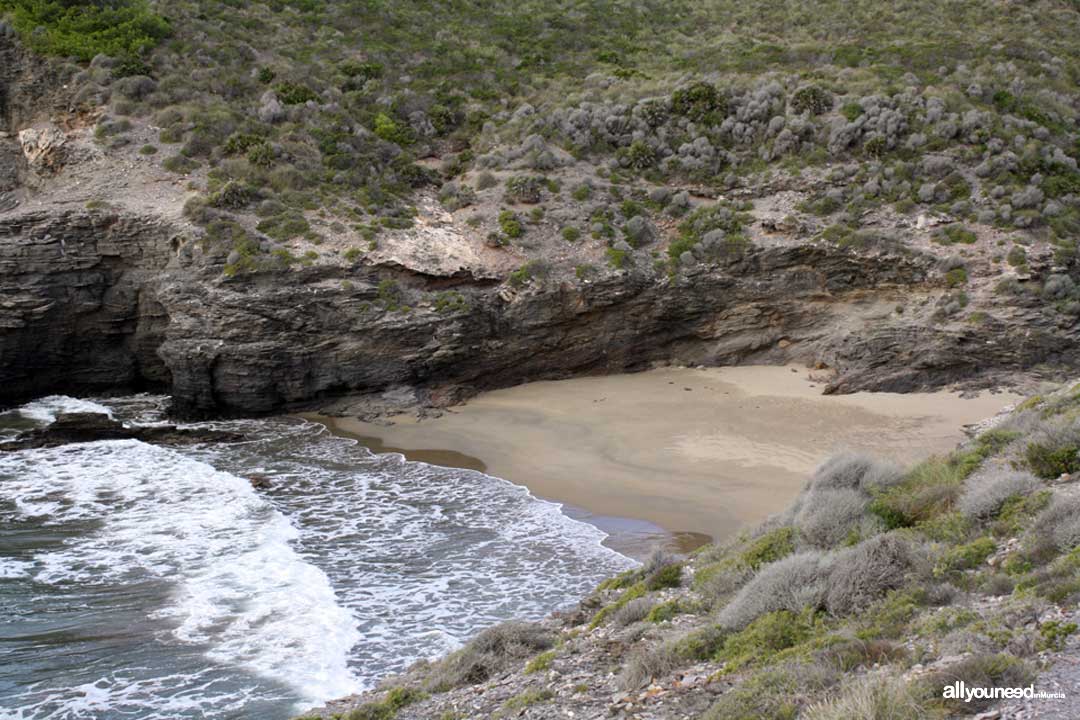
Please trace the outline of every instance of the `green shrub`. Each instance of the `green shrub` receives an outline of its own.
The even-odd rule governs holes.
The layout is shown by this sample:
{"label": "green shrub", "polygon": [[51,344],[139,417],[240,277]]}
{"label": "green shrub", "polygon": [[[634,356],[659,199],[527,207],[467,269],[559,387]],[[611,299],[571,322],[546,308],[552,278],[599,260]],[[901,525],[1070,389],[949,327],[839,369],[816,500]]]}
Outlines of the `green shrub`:
{"label": "green shrub", "polygon": [[1055,479],[1064,474],[1069,474],[1080,471],[1080,456],[1078,452],[1080,447],[1071,443],[1056,445],[1043,442],[1030,442],[1024,450],[1024,459],[1031,471],[1037,476],[1044,479]]}
{"label": "green shrub", "polygon": [[902,678],[878,675],[861,678],[845,686],[840,694],[830,700],[811,706],[805,714],[806,720],[929,720],[934,716],[924,701],[922,692],[909,686]]}
{"label": "green shrub", "polygon": [[545,671],[550,668],[556,655],[555,650],[550,650],[540,654],[529,660],[525,667],[524,672],[527,674],[531,674]]}
{"label": "green shrub", "polygon": [[819,115],[831,109],[833,102],[831,94],[817,86],[812,85],[799,88],[792,97],[791,104],[794,113],[807,113],[811,115]]}
{"label": "green shrub", "polygon": [[621,163],[632,169],[639,170],[643,170],[654,166],[657,161],[656,151],[647,143],[641,140],[634,140],[629,147],[622,150],[618,153],[618,157]]}
{"label": "green shrub", "polygon": [[198,162],[182,155],[175,155],[169,157],[162,161],[162,167],[168,171],[180,174],[186,174],[192,172],[200,166]]}
{"label": "green shrub", "polygon": [[714,85],[703,82],[697,82],[687,87],[678,89],[673,93],[671,101],[672,112],[700,122],[717,122],[727,111],[727,102]]}
{"label": "green shrub", "polygon": [[550,690],[546,688],[540,689],[528,689],[509,699],[503,704],[502,709],[504,713],[511,715],[515,715],[526,708],[541,703],[554,697],[554,693]]}
{"label": "green shrub", "polygon": [[154,12],[145,0],[90,0],[86,2],[68,2],[64,0],[0,0],[0,13],[6,13],[24,42],[37,52],[88,61],[100,53],[116,57],[137,57],[147,52],[172,32],[168,22]]}
{"label": "green shrub", "polygon": [[654,623],[659,623],[668,621],[680,613],[680,605],[677,599],[654,605],[646,616],[644,620]]}
{"label": "green shrub", "polygon": [[955,268],[946,272],[945,277],[947,286],[951,288],[960,286],[966,284],[968,279],[966,268]]}
{"label": "green shrub", "polygon": [[929,521],[943,514],[951,511],[962,490],[963,482],[978,465],[972,466],[965,456],[958,455],[948,458],[931,458],[913,468],[901,483],[877,493],[868,510],[881,518],[888,528],[908,527],[923,522]]}
{"label": "green shrub", "polygon": [[541,178],[521,175],[510,177],[506,182],[506,191],[504,197],[510,202],[532,204],[539,203],[542,198],[542,191],[544,184]]}
{"label": "green shrub", "polygon": [[610,266],[616,269],[621,269],[627,264],[628,254],[625,250],[611,247],[605,249],[605,255]]}
{"label": "green shrub", "polygon": [[1039,644],[1040,650],[1062,650],[1069,636],[1077,632],[1078,628],[1078,624],[1071,622],[1065,622],[1050,620],[1039,625],[1040,640]]}
{"label": "green shrub", "polygon": [[973,232],[961,225],[950,225],[933,234],[933,241],[942,244],[974,244],[977,240],[977,235]]}
{"label": "green shrub", "polygon": [[935,569],[935,574],[941,574],[966,570],[977,568],[996,551],[996,544],[991,537],[982,537],[968,543],[951,549],[943,556]]}
{"label": "green shrub", "polygon": [[320,96],[307,86],[289,82],[282,82],[274,86],[274,90],[281,102],[287,105],[294,105],[303,104],[309,101],[317,101]]}
{"label": "green shrub", "polygon": [[672,588],[680,586],[682,575],[682,565],[678,563],[672,563],[661,566],[648,575],[645,581],[647,590],[653,591],[665,588]]}
{"label": "green shrub", "polygon": [[402,127],[385,113],[380,113],[375,116],[372,129],[375,135],[384,140],[404,146],[410,144],[412,140],[412,133],[406,128]]}
{"label": "green shrub", "polygon": [[575,227],[568,226],[563,228],[561,232],[562,237],[568,242],[575,242],[580,239],[581,233],[579,229]]}
{"label": "green shrub", "polygon": [[282,242],[302,235],[310,230],[310,226],[307,221],[301,214],[286,213],[265,219],[258,223],[256,229],[274,239]]}
{"label": "green shrub", "polygon": [[583,202],[591,197],[592,191],[592,187],[587,184],[581,184],[574,188],[575,189],[571,192],[571,196],[575,201]]}
{"label": "green shrub", "polygon": [[766,533],[758,538],[741,554],[740,561],[751,570],[757,570],[764,565],[782,559],[795,551],[795,531],[793,527],[785,526]]}
{"label": "green shrub", "polygon": [[859,116],[863,115],[865,111],[860,104],[853,102],[849,102],[842,106],[841,113],[849,122],[854,122]]}
{"label": "green shrub", "polygon": [[949,712],[967,715],[979,712],[990,706],[994,701],[990,699],[975,699],[967,703],[964,698],[943,699],[943,689],[960,680],[970,687],[1023,687],[1033,680],[1033,673],[1026,663],[1010,655],[1004,654],[981,654],[973,655],[945,668],[934,672],[924,678],[920,683],[925,689],[926,697],[939,699],[935,702]]}
{"label": "green shrub", "polygon": [[396,687],[389,690],[383,701],[366,703],[348,712],[343,716],[343,720],[392,720],[400,709],[421,700],[426,696],[423,692],[415,688]]}
{"label": "green shrub", "polygon": [[504,210],[499,213],[497,221],[502,232],[507,238],[520,238],[525,232],[524,227],[520,220],[514,212],[508,210]]}
{"label": "green shrub", "polygon": [[751,665],[767,664],[778,653],[805,641],[821,631],[822,625],[812,609],[796,613],[786,610],[779,610],[761,616],[741,631],[728,637],[714,656],[714,660],[725,665],[725,671],[730,672]]}

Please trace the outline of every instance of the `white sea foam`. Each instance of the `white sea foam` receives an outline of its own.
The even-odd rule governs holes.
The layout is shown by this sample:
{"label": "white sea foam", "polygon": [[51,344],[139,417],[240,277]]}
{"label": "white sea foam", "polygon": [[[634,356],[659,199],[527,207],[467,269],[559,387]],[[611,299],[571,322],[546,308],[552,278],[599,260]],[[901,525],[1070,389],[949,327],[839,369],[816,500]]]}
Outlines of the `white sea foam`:
{"label": "white sea foam", "polygon": [[[159,613],[173,622],[176,641],[206,645],[208,658],[221,664],[238,666],[293,687],[306,701],[315,702],[356,691],[361,685],[347,667],[348,651],[359,639],[356,622],[349,611],[339,605],[325,573],[302,559],[289,544],[298,536],[295,528],[252,489],[249,482],[173,451],[134,441],[105,441],[0,456],[3,496],[16,498],[20,513],[55,524],[95,519],[98,529],[57,551],[39,553],[34,580],[56,586],[132,582],[155,576],[175,583],[174,601]],[[86,694],[86,702],[105,691],[100,689]]]}
{"label": "white sea foam", "polygon": [[34,401],[20,407],[18,411],[21,415],[28,419],[45,424],[53,422],[59,414],[66,413],[86,412],[93,413],[104,413],[112,417],[112,410],[104,405],[88,400],[64,396],[47,396]]}
{"label": "white sea foam", "polygon": [[6,558],[0,557],[0,579],[11,579],[24,577],[28,577],[33,566],[33,563],[12,558]]}
{"label": "white sea foam", "polygon": [[[481,628],[512,617],[537,618],[589,591],[601,579],[634,563],[602,545],[606,535],[594,526],[568,518],[557,504],[533,498],[523,487],[481,473],[408,462],[396,455],[375,456],[352,441],[333,437],[320,425],[284,418],[216,423],[249,434],[251,442],[168,450],[132,441],[102,442],[0,456],[0,499],[14,500],[18,518],[65,533],[72,525],[86,528],[61,547],[11,565],[9,572],[76,593],[85,585],[125,588],[150,576],[173,588],[149,621],[164,629],[163,654],[191,647],[202,661],[176,660],[138,671],[107,656],[95,660],[104,671],[72,681],[60,676],[29,689],[16,700],[17,717],[32,720],[123,716],[149,720],[172,718],[284,718],[296,713],[295,702],[314,704],[361,689],[421,658],[438,656],[456,648]],[[146,397],[110,402],[119,420],[159,422],[165,398]],[[270,477],[271,489],[257,494],[243,477],[257,473]],[[258,676],[276,681],[291,694],[251,681]],[[65,399],[47,399],[56,412],[72,407]]]}

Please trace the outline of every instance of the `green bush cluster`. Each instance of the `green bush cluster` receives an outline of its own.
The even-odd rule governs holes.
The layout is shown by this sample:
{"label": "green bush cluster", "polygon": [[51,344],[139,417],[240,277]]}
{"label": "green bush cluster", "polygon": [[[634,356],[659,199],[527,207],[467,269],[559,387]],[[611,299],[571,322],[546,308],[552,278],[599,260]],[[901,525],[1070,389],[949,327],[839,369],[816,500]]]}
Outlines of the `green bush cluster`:
{"label": "green bush cluster", "polygon": [[0,0],[0,14],[7,14],[24,42],[38,52],[89,61],[98,54],[124,58],[138,58],[171,34],[169,22],[156,13],[145,0],[88,0],[84,2],[71,2],[63,0]]}

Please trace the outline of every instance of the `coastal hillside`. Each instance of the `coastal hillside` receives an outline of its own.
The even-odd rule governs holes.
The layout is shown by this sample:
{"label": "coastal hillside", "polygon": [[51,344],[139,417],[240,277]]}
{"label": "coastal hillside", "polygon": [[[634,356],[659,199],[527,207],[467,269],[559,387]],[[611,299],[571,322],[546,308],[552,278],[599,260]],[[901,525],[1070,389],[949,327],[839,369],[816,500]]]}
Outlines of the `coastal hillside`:
{"label": "coastal hillside", "polygon": [[452,404],[481,390],[533,379],[632,370],[667,362],[698,365],[801,362],[831,373],[830,392],[1024,384],[1035,378],[1066,377],[1077,365],[1077,237],[1080,230],[1078,104],[1080,10],[1066,0],[763,3],[589,0],[448,2],[432,6],[374,0],[265,2],[0,0],[0,258],[8,331],[0,341],[0,401],[11,403],[53,391],[168,390],[180,416],[247,415],[312,404],[354,416]]}
{"label": "coastal hillside", "polygon": [[[1077,676],[1080,569],[1080,500],[1076,480],[1080,465],[1080,386],[1072,385],[1029,399],[990,421],[953,453],[905,469],[851,453],[830,458],[815,471],[792,507],[730,541],[702,548],[686,559],[657,552],[639,567],[605,581],[582,602],[539,623],[509,622],[486,629],[458,651],[386,680],[378,690],[305,714],[303,719],[398,720],[489,718],[629,718],[727,720],[922,720],[957,717],[1058,719],[1072,717]],[[991,699],[951,696],[945,691],[959,681],[969,688],[1033,688],[1046,697]]]}

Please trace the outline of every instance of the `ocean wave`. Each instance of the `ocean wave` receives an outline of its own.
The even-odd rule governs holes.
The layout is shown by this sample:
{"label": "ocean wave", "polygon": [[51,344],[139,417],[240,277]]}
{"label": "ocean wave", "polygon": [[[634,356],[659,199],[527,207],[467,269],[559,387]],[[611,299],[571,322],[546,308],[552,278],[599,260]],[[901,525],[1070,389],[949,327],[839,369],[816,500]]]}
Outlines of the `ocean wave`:
{"label": "ocean wave", "polygon": [[360,638],[354,616],[339,604],[326,574],[301,558],[291,546],[299,532],[243,479],[171,450],[133,441],[106,441],[16,453],[0,457],[1,494],[14,499],[20,520],[37,519],[47,527],[94,520],[93,529],[57,550],[38,552],[33,559],[33,582],[59,588],[135,584],[158,578],[172,584],[172,598],[154,614],[168,621],[174,641],[204,646],[207,659],[224,666],[237,666],[293,687],[303,701],[314,702],[355,691],[361,686],[347,665],[349,650]]}

